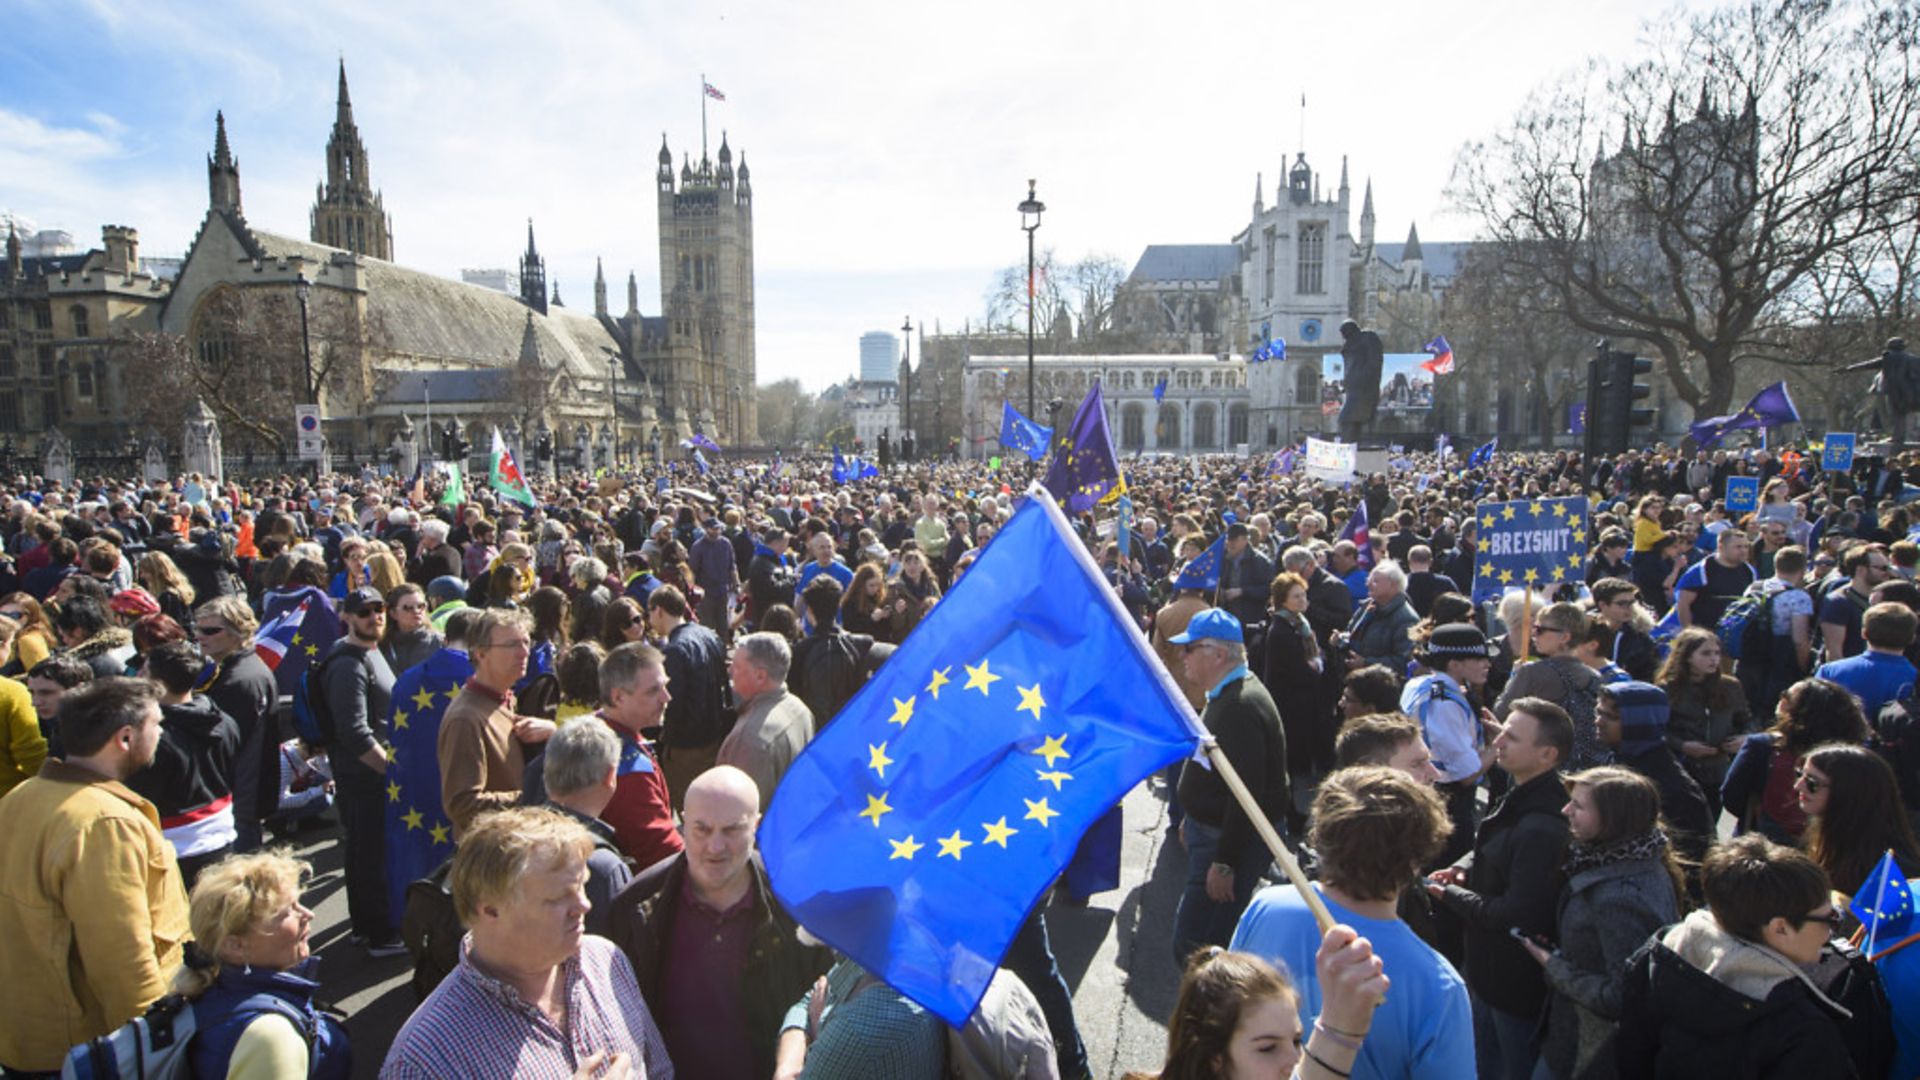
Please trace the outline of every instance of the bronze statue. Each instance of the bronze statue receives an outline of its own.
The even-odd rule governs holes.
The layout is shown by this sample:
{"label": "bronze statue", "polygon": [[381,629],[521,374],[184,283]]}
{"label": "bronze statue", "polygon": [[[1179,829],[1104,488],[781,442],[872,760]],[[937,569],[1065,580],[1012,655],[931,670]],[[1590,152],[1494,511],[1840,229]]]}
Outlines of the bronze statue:
{"label": "bronze statue", "polygon": [[1373,423],[1377,414],[1384,363],[1383,343],[1375,331],[1361,329],[1355,320],[1348,319],[1341,324],[1340,332],[1344,340],[1341,352],[1344,362],[1345,400],[1338,419],[1340,437],[1345,441],[1358,443],[1363,428]]}
{"label": "bronze statue", "polygon": [[1884,418],[1888,432],[1897,446],[1908,443],[1908,429],[1911,416],[1920,409],[1920,358],[1906,351],[1906,341],[1900,337],[1888,340],[1881,356],[1847,366],[1841,372],[1871,369],[1878,371],[1869,391],[1880,397],[1885,411]]}

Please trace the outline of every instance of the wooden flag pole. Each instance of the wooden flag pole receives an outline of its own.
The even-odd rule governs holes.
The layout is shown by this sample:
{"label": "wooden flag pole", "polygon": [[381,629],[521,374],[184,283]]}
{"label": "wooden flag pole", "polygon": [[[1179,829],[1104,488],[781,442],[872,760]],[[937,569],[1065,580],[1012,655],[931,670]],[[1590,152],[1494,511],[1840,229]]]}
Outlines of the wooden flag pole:
{"label": "wooden flag pole", "polygon": [[1315,891],[1294,857],[1276,832],[1265,814],[1216,741],[1210,738],[1203,744],[1209,760],[1225,782],[1236,801],[1250,820],[1289,880],[1308,905],[1323,936],[1334,927],[1335,921],[1320,895]]}

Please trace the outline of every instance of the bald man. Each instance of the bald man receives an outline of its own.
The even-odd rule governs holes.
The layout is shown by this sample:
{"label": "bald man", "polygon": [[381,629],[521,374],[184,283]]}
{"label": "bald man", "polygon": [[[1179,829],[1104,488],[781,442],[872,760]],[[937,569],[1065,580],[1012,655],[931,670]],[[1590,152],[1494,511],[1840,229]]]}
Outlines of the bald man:
{"label": "bald man", "polygon": [[679,1076],[771,1076],[774,1070],[775,1045],[784,1013],[833,963],[829,949],[801,944],[795,924],[774,900],[755,843],[761,797],[755,782],[737,767],[719,765],[699,775],[686,790],[681,828],[686,849],[645,870],[613,901],[610,935],[631,960],[642,990],[664,1033]]}

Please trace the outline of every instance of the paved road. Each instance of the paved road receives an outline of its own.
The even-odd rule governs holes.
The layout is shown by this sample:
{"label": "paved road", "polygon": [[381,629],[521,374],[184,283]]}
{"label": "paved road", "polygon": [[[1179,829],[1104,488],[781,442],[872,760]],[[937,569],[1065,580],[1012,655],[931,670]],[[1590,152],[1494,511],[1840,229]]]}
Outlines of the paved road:
{"label": "paved road", "polygon": [[[1157,786],[1138,788],[1125,800],[1121,889],[1096,895],[1086,908],[1053,907],[1047,916],[1053,947],[1075,997],[1076,1010],[1096,1078],[1118,1078],[1131,1069],[1157,1070],[1165,1055],[1164,1019],[1171,1011],[1178,983],[1167,940],[1184,872],[1184,856],[1178,844],[1167,841],[1164,799]],[[375,1077],[383,1052],[415,1004],[408,982],[410,967],[406,957],[374,961],[347,941],[346,905],[337,828],[290,838],[295,852],[315,865],[307,902],[316,910],[313,944],[320,957],[323,995],[349,1014],[348,1028],[356,1059],[355,1077]]]}

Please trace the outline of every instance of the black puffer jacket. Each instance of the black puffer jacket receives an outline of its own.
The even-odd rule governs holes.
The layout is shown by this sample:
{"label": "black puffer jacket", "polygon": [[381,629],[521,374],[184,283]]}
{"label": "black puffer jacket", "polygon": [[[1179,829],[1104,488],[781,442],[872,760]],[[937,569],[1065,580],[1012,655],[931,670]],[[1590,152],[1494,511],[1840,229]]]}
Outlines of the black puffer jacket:
{"label": "black puffer jacket", "polygon": [[236,722],[216,707],[207,697],[196,695],[184,703],[162,705],[162,734],[153,762],[124,781],[127,786],[153,803],[162,821],[203,808],[232,794],[233,769],[242,739]]}
{"label": "black puffer jacket", "polygon": [[1785,957],[1725,933],[1706,911],[1698,911],[1647,944],[1629,960],[1615,1050],[1620,1076],[1640,1080],[1730,1078],[1792,1078],[1796,1080],[1840,1080],[1857,1076],[1841,1027],[1842,1013]]}

